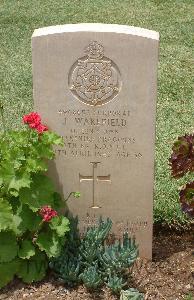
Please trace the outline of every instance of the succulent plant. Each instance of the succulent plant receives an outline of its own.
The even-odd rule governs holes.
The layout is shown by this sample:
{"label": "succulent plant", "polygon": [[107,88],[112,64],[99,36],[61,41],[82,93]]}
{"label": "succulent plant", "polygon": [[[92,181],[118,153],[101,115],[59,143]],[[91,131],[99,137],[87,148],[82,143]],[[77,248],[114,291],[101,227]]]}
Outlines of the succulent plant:
{"label": "succulent plant", "polygon": [[72,256],[68,257],[63,256],[63,260],[62,258],[59,260],[50,263],[50,267],[55,269],[56,275],[57,273],[62,281],[70,286],[76,285],[79,281],[80,267],[80,261]]}
{"label": "succulent plant", "polygon": [[109,219],[105,222],[100,218],[98,227],[96,226],[88,228],[86,233],[82,241],[81,240],[80,250],[80,254],[82,257],[82,261],[85,261],[85,265],[89,265],[97,261],[98,259],[99,254],[106,238],[107,237],[112,226],[112,221]]}
{"label": "succulent plant", "polygon": [[54,271],[57,276],[64,280],[65,283],[72,285],[81,282],[89,289],[95,289],[99,287],[103,284],[107,285],[111,290],[114,293],[118,294],[125,285],[126,284],[123,279],[125,272],[134,262],[138,255],[138,248],[134,240],[128,237],[128,233],[123,235],[123,241],[117,241],[111,245],[106,245],[106,240],[110,232],[112,225],[112,221],[108,218],[105,222],[100,218],[99,225],[88,228],[82,240],[80,237],[77,228],[77,219],[70,219],[70,230],[67,235],[67,237],[71,242],[66,243],[67,246],[64,248],[59,257],[54,259],[50,264],[50,266]]}
{"label": "succulent plant", "polygon": [[86,269],[85,269],[83,273],[81,273],[79,277],[83,282],[85,286],[89,289],[96,289],[100,286],[102,285],[102,280],[101,276],[98,271],[97,268],[97,266],[91,266]]}
{"label": "succulent plant", "polygon": [[108,280],[106,285],[109,287],[114,294],[119,294],[122,289],[122,288],[127,284],[123,282],[123,279],[120,275],[119,277],[115,274],[113,275],[109,275]]}
{"label": "succulent plant", "polygon": [[107,246],[104,247],[104,251],[100,253],[100,260],[102,264],[103,264],[105,269],[112,271],[110,272],[115,272],[115,271],[119,272],[125,268],[129,268],[134,262],[136,259],[138,255],[138,249],[135,243],[135,241],[129,238],[127,233],[125,233],[123,237],[123,243],[119,242],[121,241],[116,241],[115,244]]}
{"label": "succulent plant", "polygon": [[120,296],[120,300],[143,300],[144,298],[143,294],[141,293],[139,293],[139,291],[135,289],[132,288],[127,290],[122,290]]}

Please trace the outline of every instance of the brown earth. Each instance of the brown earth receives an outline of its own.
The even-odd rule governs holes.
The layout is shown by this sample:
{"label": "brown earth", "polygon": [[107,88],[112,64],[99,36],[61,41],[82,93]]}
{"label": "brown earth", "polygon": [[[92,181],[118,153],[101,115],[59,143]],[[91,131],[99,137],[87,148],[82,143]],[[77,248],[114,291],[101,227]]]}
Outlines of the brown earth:
{"label": "brown earth", "polygon": [[[153,262],[138,259],[132,270],[132,275],[129,279],[129,283],[131,287],[136,287],[137,289],[145,294],[145,300],[186,300],[186,295],[191,295],[194,300],[194,231],[180,233],[161,230],[155,230],[153,245]],[[4,299],[17,300],[25,299],[27,300],[38,299],[53,300],[57,299],[72,300],[116,300],[120,298],[112,295],[106,287],[100,290],[92,293],[89,293],[83,285],[73,289],[64,286],[51,275],[49,275],[47,279],[39,283],[35,283],[30,285],[24,284],[20,280],[15,280],[0,292],[0,300]]]}

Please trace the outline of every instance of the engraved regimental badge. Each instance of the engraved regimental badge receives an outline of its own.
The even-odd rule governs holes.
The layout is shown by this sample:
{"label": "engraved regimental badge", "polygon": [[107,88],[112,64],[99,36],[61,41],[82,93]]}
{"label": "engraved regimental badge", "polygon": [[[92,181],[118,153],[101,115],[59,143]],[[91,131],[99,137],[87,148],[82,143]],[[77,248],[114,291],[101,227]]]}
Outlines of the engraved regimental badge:
{"label": "engraved regimental badge", "polygon": [[83,57],[77,60],[71,68],[69,74],[69,86],[72,93],[78,100],[88,105],[93,106],[99,106],[107,103],[115,98],[118,94],[121,88],[120,72],[118,68],[115,63],[111,60],[104,56],[104,49],[102,45],[95,41],[93,41],[86,47],[85,52],[86,56]]}

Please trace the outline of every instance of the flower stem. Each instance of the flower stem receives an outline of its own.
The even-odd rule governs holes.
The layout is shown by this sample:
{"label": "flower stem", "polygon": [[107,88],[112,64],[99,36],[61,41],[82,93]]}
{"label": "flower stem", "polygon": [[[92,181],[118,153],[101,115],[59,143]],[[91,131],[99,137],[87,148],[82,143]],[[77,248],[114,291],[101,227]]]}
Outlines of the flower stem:
{"label": "flower stem", "polygon": [[2,121],[3,128],[4,134],[6,131],[5,121],[4,114],[4,110],[2,102],[0,102],[0,113]]}
{"label": "flower stem", "polygon": [[65,204],[73,193],[72,191],[65,200],[64,200],[65,202]]}

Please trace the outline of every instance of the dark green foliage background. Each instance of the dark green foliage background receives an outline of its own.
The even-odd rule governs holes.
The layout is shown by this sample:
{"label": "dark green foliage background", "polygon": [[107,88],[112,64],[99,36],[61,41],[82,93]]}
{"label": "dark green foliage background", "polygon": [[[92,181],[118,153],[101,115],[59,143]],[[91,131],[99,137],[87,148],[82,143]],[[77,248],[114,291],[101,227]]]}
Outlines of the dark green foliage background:
{"label": "dark green foliage background", "polygon": [[180,205],[178,199],[178,188],[182,183],[187,182],[188,178],[181,179],[177,182],[171,179],[168,164],[168,160],[173,142],[179,136],[192,131],[193,123],[192,81],[193,69],[192,46],[192,12],[194,8],[193,0],[105,0],[46,0],[42,1],[34,0],[1,0],[0,5],[0,39],[1,43],[0,52],[0,98],[5,106],[5,117],[7,124],[15,128],[20,126],[20,119],[23,114],[32,110],[32,88],[31,55],[31,36],[35,28],[52,25],[69,23],[90,22],[115,23],[137,26],[155,30],[160,32],[160,54],[158,88],[156,144],[156,172],[155,195],[155,221],[171,224],[183,224],[186,220],[180,210]]}

